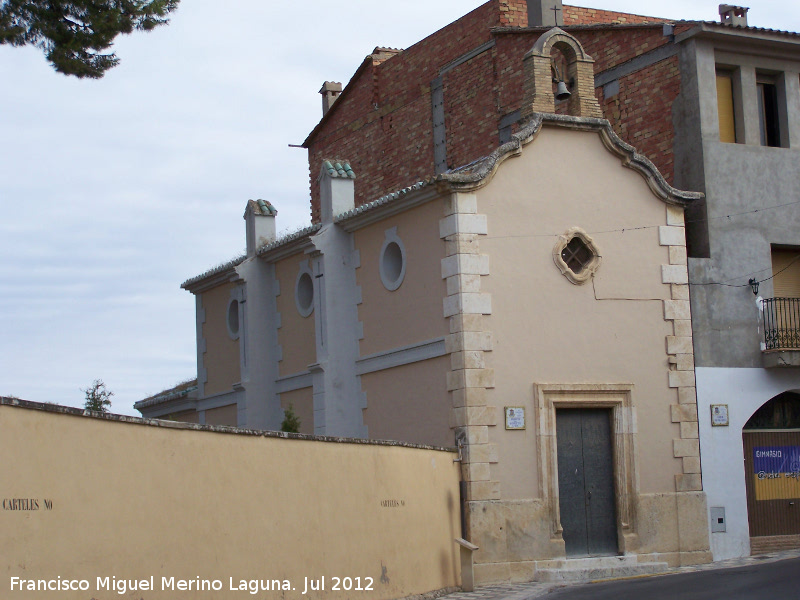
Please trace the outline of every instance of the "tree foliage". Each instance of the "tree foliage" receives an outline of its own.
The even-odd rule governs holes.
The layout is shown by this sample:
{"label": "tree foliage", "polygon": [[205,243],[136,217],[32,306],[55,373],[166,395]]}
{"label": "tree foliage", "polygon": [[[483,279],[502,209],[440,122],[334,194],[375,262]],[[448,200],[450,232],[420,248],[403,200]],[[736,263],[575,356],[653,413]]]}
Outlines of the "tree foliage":
{"label": "tree foliage", "polygon": [[32,45],[42,50],[56,71],[77,77],[101,78],[107,70],[117,65],[119,60],[113,52],[104,53],[112,44],[117,35],[130,33],[135,30],[147,31],[168,22],[168,15],[178,7],[178,0],[0,0],[0,44],[10,44],[16,46]]}
{"label": "tree foliage", "polygon": [[281,425],[281,431],[285,432],[298,433],[301,425],[301,422],[298,416],[294,413],[292,404],[290,404],[284,412],[284,419]]}
{"label": "tree foliage", "polygon": [[84,408],[90,410],[103,413],[109,412],[108,407],[111,407],[111,397],[114,395],[113,392],[107,390],[106,386],[102,380],[98,379],[93,381],[92,385],[85,389],[80,390],[85,393],[85,401]]}

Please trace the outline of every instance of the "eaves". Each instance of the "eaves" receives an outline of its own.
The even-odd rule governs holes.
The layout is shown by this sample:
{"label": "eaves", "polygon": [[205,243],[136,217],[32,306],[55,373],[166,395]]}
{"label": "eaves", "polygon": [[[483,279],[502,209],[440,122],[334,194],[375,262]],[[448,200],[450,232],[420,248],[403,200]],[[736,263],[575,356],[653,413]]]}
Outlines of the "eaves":
{"label": "eaves", "polygon": [[241,256],[232,260],[195,277],[189,279],[182,283],[180,287],[194,294],[201,293],[225,283],[236,281],[240,278],[235,268],[245,260],[246,256]]}
{"label": "eaves", "polygon": [[740,45],[747,41],[758,44],[765,44],[795,50],[800,49],[800,34],[793,32],[771,29],[751,27],[737,27],[714,22],[697,22],[695,26],[677,35],[674,40],[679,43],[691,38],[700,39],[707,39],[720,42],[730,42]]}

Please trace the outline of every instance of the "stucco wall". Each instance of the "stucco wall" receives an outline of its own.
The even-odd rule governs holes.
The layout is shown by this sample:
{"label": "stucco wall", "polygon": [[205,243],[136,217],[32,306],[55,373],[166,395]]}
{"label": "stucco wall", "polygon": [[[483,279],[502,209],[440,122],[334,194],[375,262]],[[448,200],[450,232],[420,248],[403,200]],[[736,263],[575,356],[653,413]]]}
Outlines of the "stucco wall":
{"label": "stucco wall", "polygon": [[238,407],[236,403],[224,406],[205,410],[205,425],[220,425],[237,427],[238,423]]}
{"label": "stucco wall", "polygon": [[[750,543],[745,481],[742,429],[754,412],[773,397],[783,392],[800,390],[800,376],[795,369],[779,369],[705,368],[697,367],[698,408],[704,485],[707,492],[709,507],[721,507],[725,509],[726,532],[711,533],[711,548],[716,560],[750,555]],[[712,427],[711,422],[711,404],[728,404],[729,425]]]}
{"label": "stucco wall", "polygon": [[236,287],[232,284],[224,284],[202,293],[202,303],[205,313],[205,320],[202,325],[202,330],[206,350],[203,356],[203,362],[207,375],[204,390],[205,397],[218,393],[230,391],[234,383],[239,382],[241,378],[239,341],[232,339],[228,332],[227,321],[227,312],[232,290]]}
{"label": "stucco wall", "polygon": [[[443,336],[448,333],[448,322],[443,316],[442,301],[446,294],[446,286],[442,278],[440,262],[445,255],[444,243],[439,236],[439,220],[444,215],[441,201],[433,201],[354,232],[355,247],[360,256],[360,266],[356,271],[357,283],[360,287],[362,302],[359,306],[359,319],[363,324],[364,337],[359,344],[362,356]],[[396,291],[388,291],[381,282],[379,265],[381,248],[385,238],[385,231],[394,227],[406,250],[406,268],[404,280]]]}
{"label": "stucco wall", "polygon": [[[766,298],[772,296],[770,244],[800,246],[800,212],[795,205],[774,208],[794,201],[800,194],[800,178],[796,168],[800,155],[800,85],[797,77],[798,63],[795,57],[790,60],[771,57],[738,39],[727,47],[720,42],[716,48],[709,42],[688,44],[682,51],[682,64],[691,85],[679,121],[690,133],[682,133],[676,145],[676,161],[682,165],[680,184],[707,194],[708,222],[699,215],[687,215],[689,231],[695,230],[694,236],[707,236],[711,259],[690,251],[690,278],[696,365],[704,367],[761,367],[758,323],[759,315],[747,282],[751,276],[763,281],[758,294]],[[760,143],[756,86],[756,72],[786,73],[785,88],[779,103],[786,108],[786,117],[781,123],[781,135],[789,138],[782,148],[762,147]],[[714,73],[717,66],[733,69],[737,143],[720,142]],[[707,283],[721,283],[744,286],[711,285]],[[782,87],[779,74],[775,82]]]}
{"label": "stucco wall", "polygon": [[[87,579],[90,592],[58,592],[59,599],[121,598],[115,591],[96,591],[96,577],[155,580],[156,591],[138,591],[134,597],[149,600],[175,598],[241,598],[249,592],[229,591],[229,580],[288,579],[296,591],[260,593],[259,597],[322,597],[321,593],[302,594],[305,578],[325,578],[328,593],[335,577],[371,577],[374,591],[357,593],[362,598],[394,598],[457,585],[460,575],[457,548],[452,539],[459,536],[458,471],[451,452],[377,444],[328,442],[217,432],[191,425],[153,426],[131,418],[101,419],[0,404],[0,453],[13,459],[0,462],[4,499],[35,499],[39,510],[1,510],[0,521],[4,541],[0,548],[0,561],[4,566],[4,598],[33,598],[37,592],[8,591],[9,577],[28,579]],[[221,580],[221,592],[161,591],[161,577]]]}
{"label": "stucco wall", "polygon": [[[696,356],[698,367],[761,367],[761,361],[759,312],[747,281],[751,276],[763,281],[758,294],[765,298],[773,297],[771,262],[771,244],[800,246],[800,213],[796,205],[770,210],[762,209],[792,202],[800,196],[800,177],[796,173],[800,150],[731,144],[707,141],[705,145],[707,182],[712,259],[693,259],[690,263]],[[701,285],[708,282],[720,282],[743,286]]]}
{"label": "stucco wall", "polygon": [[[613,411],[612,438],[619,551],[675,565],[709,561],[705,498],[694,470],[686,472],[680,444],[697,445],[696,423],[673,423],[680,396],[672,378],[693,381],[691,354],[679,356],[681,372],[671,371],[666,337],[678,335],[673,320],[678,317],[688,329],[688,311],[681,317],[667,316],[673,300],[680,297],[686,310],[686,285],[672,286],[664,273],[685,263],[682,228],[665,226],[680,221],[680,211],[672,210],[650,190],[643,176],[627,168],[604,147],[598,135],[561,128],[543,127],[536,140],[525,147],[521,155],[504,161],[488,186],[477,191],[477,214],[486,216],[489,234],[479,237],[480,253],[489,257],[489,273],[481,277],[480,292],[491,295],[491,314],[482,317],[482,329],[491,334],[491,352],[484,352],[487,387],[488,410],[475,424],[488,423],[488,444],[469,448],[479,457],[469,472],[490,490],[488,498],[469,501],[471,539],[482,548],[476,555],[476,580],[484,582],[531,577],[535,560],[564,557],[564,543],[558,531],[558,493],[554,406],[582,407],[592,402]],[[582,228],[596,247],[602,262],[592,278],[581,284],[572,283],[555,264],[553,255],[559,236],[574,227]],[[525,407],[526,429],[505,430],[503,411],[505,406]],[[565,389],[556,400],[546,400],[546,389]],[[680,488],[685,478],[697,479],[689,492]],[[489,469],[488,483],[481,481]]]}
{"label": "stucco wall", "polygon": [[313,388],[309,387],[287,392],[280,393],[280,404],[282,409],[286,410],[291,405],[294,413],[300,420],[300,426],[299,433],[310,434],[314,434],[314,417],[313,394]]}
{"label": "stucco wall", "polygon": [[[662,265],[669,263],[668,247],[660,246],[658,225],[666,224],[666,205],[652,194],[642,176],[627,169],[602,146],[599,136],[566,130],[544,128],[536,142],[527,146],[522,156],[505,162],[490,186],[478,192],[478,211],[487,214],[490,234],[481,241],[481,252],[490,255],[491,269],[481,288],[492,294],[492,315],[485,318],[494,340],[494,350],[486,355],[487,363],[495,372],[495,388],[488,400],[498,406],[525,406],[531,422],[525,431],[507,431],[500,425],[489,433],[513,460],[501,460],[496,468],[504,499],[537,497],[533,383],[633,383],[632,393],[640,438],[648,442],[639,454],[640,482],[642,492],[674,491],[674,475],[681,472],[680,459],[673,458],[672,439],[680,437],[677,425],[670,423],[670,405],[678,403],[676,391],[668,386],[665,337],[672,334],[672,324],[664,321],[663,300],[670,298],[670,286],[661,282]],[[593,239],[603,259],[593,281],[577,286],[566,279],[554,264],[552,253],[557,236],[575,225],[583,228]],[[559,170],[566,175],[555,185],[537,185]],[[646,225],[653,228],[621,232]]]}
{"label": "stucco wall", "polygon": [[449,447],[455,445],[455,440],[449,426],[451,406],[447,391],[446,373],[449,367],[449,356],[437,358],[372,373],[361,376],[362,388],[366,396],[367,407],[364,411],[364,421],[368,428],[370,438],[408,441],[414,443],[431,444]]}
{"label": "stucco wall", "polygon": [[169,414],[161,418],[169,420],[179,421],[193,423],[199,423],[199,413],[195,410],[186,410],[188,411],[183,411]]}
{"label": "stucco wall", "polygon": [[280,327],[278,331],[278,342],[281,348],[282,357],[279,363],[279,375],[283,376],[306,371],[309,365],[316,362],[315,320],[313,311],[309,316],[304,317],[298,312],[295,301],[295,287],[297,278],[301,265],[308,265],[308,256],[301,254],[284,259],[275,263],[275,276],[279,285],[280,292],[276,299],[277,310],[280,314]]}

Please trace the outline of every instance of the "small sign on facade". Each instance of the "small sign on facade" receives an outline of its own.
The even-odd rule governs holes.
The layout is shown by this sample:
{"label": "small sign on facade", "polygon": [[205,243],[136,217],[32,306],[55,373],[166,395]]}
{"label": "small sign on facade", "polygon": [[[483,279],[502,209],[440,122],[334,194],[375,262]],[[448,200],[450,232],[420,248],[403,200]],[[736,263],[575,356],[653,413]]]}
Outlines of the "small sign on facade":
{"label": "small sign on facade", "polygon": [[711,422],[712,426],[729,426],[728,408],[728,404],[713,404],[711,407]]}
{"label": "small sign on facade", "polygon": [[505,407],[505,428],[508,430],[522,430],[526,428],[525,423],[525,409],[522,407]]}

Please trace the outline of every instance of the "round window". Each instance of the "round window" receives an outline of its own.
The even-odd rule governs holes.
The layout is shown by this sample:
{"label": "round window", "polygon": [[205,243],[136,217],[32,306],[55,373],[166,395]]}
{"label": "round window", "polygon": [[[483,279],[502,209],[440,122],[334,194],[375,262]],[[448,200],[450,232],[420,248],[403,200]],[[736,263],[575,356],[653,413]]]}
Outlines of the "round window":
{"label": "round window", "polygon": [[238,338],[240,325],[239,316],[239,301],[233,298],[228,304],[227,317],[228,334],[234,339]]}
{"label": "round window", "polygon": [[313,310],[314,294],[313,281],[311,275],[308,271],[302,271],[297,280],[295,293],[296,305],[299,313],[304,317],[309,316]]}

